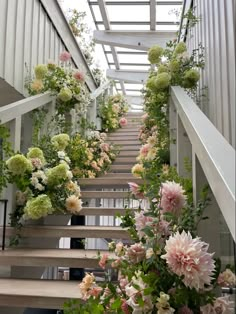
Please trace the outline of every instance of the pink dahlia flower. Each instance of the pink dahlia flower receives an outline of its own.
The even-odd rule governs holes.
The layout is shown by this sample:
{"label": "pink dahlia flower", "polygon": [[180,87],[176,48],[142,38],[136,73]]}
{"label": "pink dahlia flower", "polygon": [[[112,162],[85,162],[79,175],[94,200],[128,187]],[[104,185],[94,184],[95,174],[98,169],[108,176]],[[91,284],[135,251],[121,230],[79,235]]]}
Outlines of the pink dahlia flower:
{"label": "pink dahlia flower", "polygon": [[180,213],[181,209],[185,206],[186,200],[186,195],[184,195],[184,191],[180,184],[177,183],[173,181],[172,182],[168,181],[164,182],[166,183],[163,183],[160,191],[161,197],[160,205],[163,210],[163,212],[171,212],[176,215],[178,216]]}
{"label": "pink dahlia flower", "polygon": [[137,198],[142,199],[144,198],[144,193],[140,191],[140,186],[137,184],[133,182],[128,182],[128,184],[132,194]]}
{"label": "pink dahlia flower", "polygon": [[214,261],[212,257],[214,255],[207,252],[209,245],[202,241],[201,241],[199,237],[193,239],[189,232],[182,231],[181,235],[179,232],[178,232],[169,238],[166,242],[165,250],[166,254],[161,256],[167,263],[172,272],[180,276],[184,276],[183,282],[187,287],[191,288],[195,288],[196,290],[203,289],[205,284],[210,285],[215,267]]}
{"label": "pink dahlia flower", "polygon": [[140,153],[141,157],[146,157],[148,153],[150,150],[151,146],[148,144],[144,144],[146,145],[142,145],[142,147],[140,149]]}
{"label": "pink dahlia flower", "polygon": [[65,51],[64,51],[60,54],[59,59],[60,61],[65,62],[69,61],[71,57],[71,55],[69,52]]}
{"label": "pink dahlia flower", "polygon": [[84,73],[80,72],[81,71],[76,71],[73,75],[76,80],[82,82],[85,80],[85,76]]}
{"label": "pink dahlia flower", "polygon": [[126,118],[124,117],[122,117],[119,121],[120,126],[122,127],[127,125],[127,123],[128,123]]}

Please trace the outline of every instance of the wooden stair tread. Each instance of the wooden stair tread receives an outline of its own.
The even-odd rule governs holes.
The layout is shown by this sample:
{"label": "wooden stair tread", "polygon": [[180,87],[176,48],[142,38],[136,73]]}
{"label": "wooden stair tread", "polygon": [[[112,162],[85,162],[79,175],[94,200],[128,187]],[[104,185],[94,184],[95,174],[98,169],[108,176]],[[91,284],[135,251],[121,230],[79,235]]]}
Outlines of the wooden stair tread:
{"label": "wooden stair tread", "polygon": [[3,306],[22,307],[26,307],[58,309],[62,309],[64,303],[70,299],[77,299],[81,298],[80,288],[79,290],[78,282],[73,281],[45,280],[17,279],[0,279],[0,305]]}
{"label": "wooden stair tread", "polygon": [[129,193],[125,191],[82,191],[81,195],[82,199],[91,198],[108,199],[125,199],[129,197]]}
{"label": "wooden stair tread", "polygon": [[[22,237],[32,237],[36,238],[40,237],[45,238],[59,238],[63,237],[78,238],[104,238],[129,239],[130,237],[128,231],[120,227],[108,226],[83,226],[75,225],[77,226],[72,225],[62,226],[40,225],[28,225],[21,228],[20,233]],[[14,235],[17,231],[11,227],[6,227],[6,235],[9,236]],[[3,228],[1,226],[0,230]]]}
{"label": "wooden stair tread", "polygon": [[138,184],[142,184],[143,182],[143,180],[135,177],[131,178],[130,176],[124,176],[124,173],[123,176],[115,177],[116,178],[108,177],[102,177],[91,179],[80,179],[79,182],[80,186],[82,187],[86,185],[87,186],[104,186],[109,185],[109,186],[113,185],[114,187],[117,186],[123,185],[127,186],[128,182],[134,182]]}
{"label": "wooden stair tread", "polygon": [[[16,249],[8,249],[0,252],[0,265],[2,265],[40,267],[58,266],[63,267],[84,268],[88,267],[95,268],[99,268],[98,259],[98,250],[92,250],[70,249],[42,249],[20,248]],[[115,254],[109,252],[105,250],[100,250],[101,255],[107,253],[109,253],[110,258],[115,258]]]}

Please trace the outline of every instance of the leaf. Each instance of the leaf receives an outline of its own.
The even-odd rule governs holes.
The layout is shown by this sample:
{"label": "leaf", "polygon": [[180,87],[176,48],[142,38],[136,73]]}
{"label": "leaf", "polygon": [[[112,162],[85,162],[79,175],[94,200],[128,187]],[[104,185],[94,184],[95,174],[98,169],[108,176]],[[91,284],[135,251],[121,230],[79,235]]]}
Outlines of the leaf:
{"label": "leaf", "polygon": [[149,237],[154,237],[154,234],[152,230],[151,231],[151,227],[147,226],[141,230]]}
{"label": "leaf", "polygon": [[111,309],[115,310],[120,308],[122,303],[123,302],[119,299],[117,299],[112,303],[111,308]]}

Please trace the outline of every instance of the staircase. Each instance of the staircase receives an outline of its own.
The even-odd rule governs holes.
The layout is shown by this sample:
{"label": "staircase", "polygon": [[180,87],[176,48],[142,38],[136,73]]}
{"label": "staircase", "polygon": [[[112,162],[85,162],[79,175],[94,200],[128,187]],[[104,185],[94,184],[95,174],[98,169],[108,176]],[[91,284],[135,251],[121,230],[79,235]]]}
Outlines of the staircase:
{"label": "staircase", "polygon": [[[0,251],[0,266],[10,266],[17,269],[18,276],[14,276],[14,270],[9,277],[0,279],[0,313],[24,313],[23,308],[30,308],[61,309],[65,301],[72,298],[79,298],[81,297],[77,281],[55,280],[48,280],[30,279],[35,278],[34,269],[38,267],[42,270],[46,267],[51,267],[94,268],[98,269],[97,250],[85,250],[75,249],[75,250],[56,248],[55,244],[63,237],[74,238],[78,237],[83,238],[89,238],[123,240],[130,240],[128,232],[115,224],[112,226],[96,226],[44,225],[28,225],[22,228],[22,239],[29,239],[29,244],[27,248],[21,247]],[[138,139],[138,131],[140,123],[140,113],[130,113],[127,115],[128,125],[109,135],[108,141],[119,146],[119,154],[115,161],[111,166],[108,173],[97,178],[91,179],[81,179],[79,183],[82,191],[82,199],[89,204],[93,200],[99,200],[94,206],[84,207],[79,214],[83,216],[109,217],[114,216],[118,213],[124,214],[124,202],[128,197],[128,181],[142,183],[141,179],[133,178],[131,171],[132,166],[136,163],[136,158],[140,147],[140,143]],[[43,244],[48,243],[53,240],[54,248],[45,248]],[[7,227],[7,237],[15,233],[14,229]],[[36,242],[40,244],[36,248],[31,244]],[[103,204],[109,204],[113,202],[114,206],[106,206]],[[7,310],[7,307],[13,307],[12,312]],[[21,308],[21,311],[16,312],[16,307]],[[108,252],[100,250],[101,254]],[[100,203],[104,205],[95,206]]]}

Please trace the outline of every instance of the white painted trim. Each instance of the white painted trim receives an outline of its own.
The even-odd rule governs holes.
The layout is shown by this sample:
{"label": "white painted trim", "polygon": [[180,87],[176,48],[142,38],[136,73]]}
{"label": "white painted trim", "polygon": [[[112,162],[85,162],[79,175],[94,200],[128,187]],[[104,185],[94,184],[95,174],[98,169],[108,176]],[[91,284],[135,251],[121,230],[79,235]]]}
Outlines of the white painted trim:
{"label": "white painted trim", "polygon": [[24,99],[2,107],[0,109],[0,123],[3,124],[22,116],[22,115],[42,106],[54,100],[54,99],[48,91],[47,93],[29,97]]}
{"label": "white painted trim", "polygon": [[235,240],[235,151],[231,145],[227,141],[215,127],[212,123],[185,92],[181,87],[176,86],[171,88],[171,98],[177,110],[177,112],[181,120],[192,145],[192,149],[196,154],[209,184],[217,202],[220,208],[234,240]]}
{"label": "white painted trim", "polygon": [[144,83],[147,81],[149,73],[148,71],[138,71],[132,70],[134,71],[128,70],[118,70],[108,69],[106,72],[106,76],[109,78],[116,80],[121,80],[126,82],[135,83]]}
{"label": "white painted trim", "polygon": [[170,31],[116,31],[108,30],[104,31],[96,30],[94,32],[94,38],[95,42],[107,45],[114,46],[122,47],[146,51],[153,45],[159,45],[165,47],[167,41],[172,40],[176,37],[176,32]]}
{"label": "white painted trim", "polygon": [[91,95],[91,99],[94,100],[96,98],[107,89],[110,88],[111,83],[112,82],[108,81],[106,82],[94,91]]}

